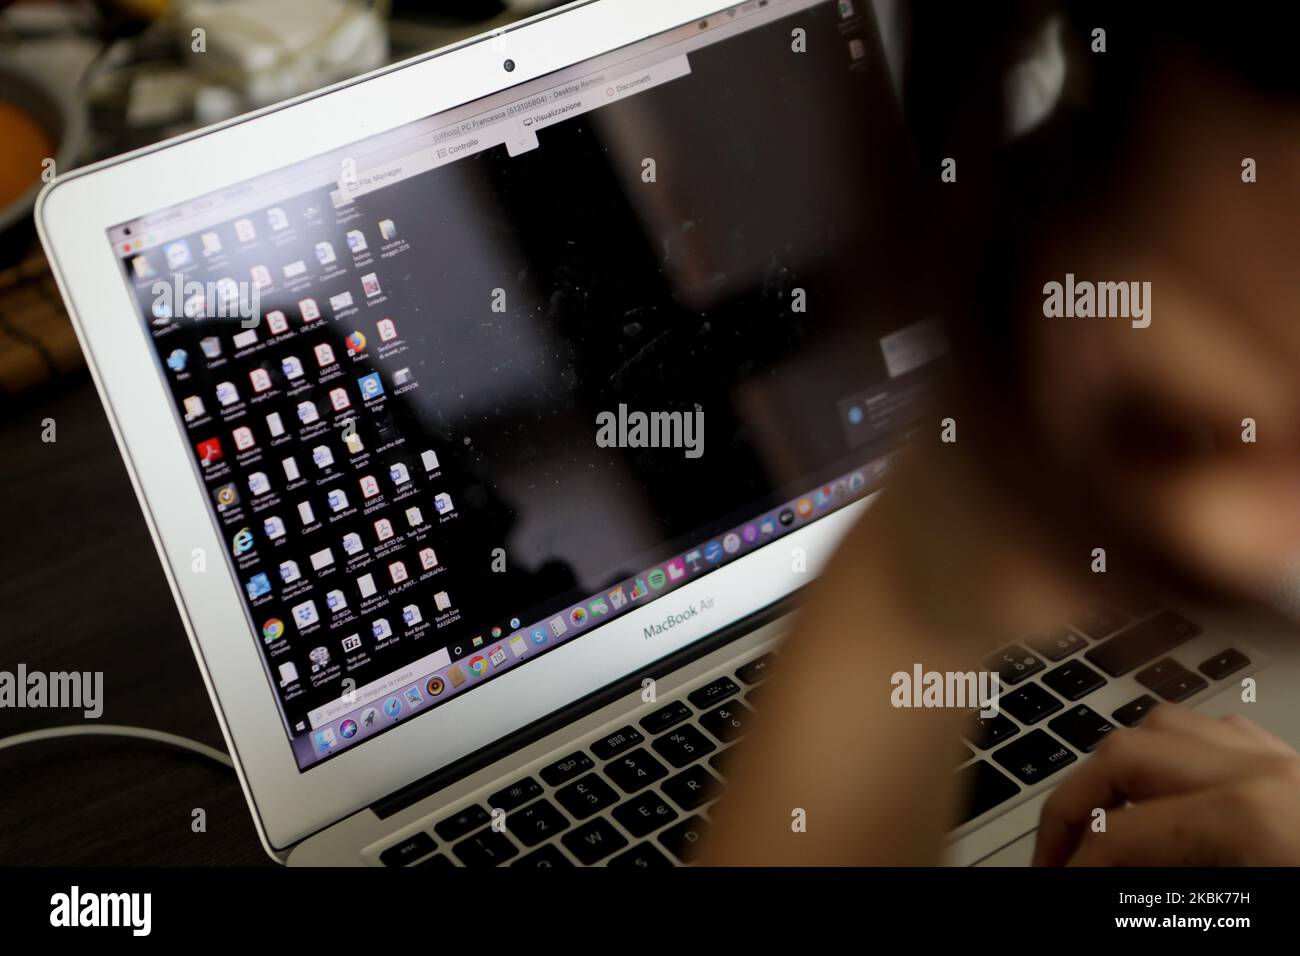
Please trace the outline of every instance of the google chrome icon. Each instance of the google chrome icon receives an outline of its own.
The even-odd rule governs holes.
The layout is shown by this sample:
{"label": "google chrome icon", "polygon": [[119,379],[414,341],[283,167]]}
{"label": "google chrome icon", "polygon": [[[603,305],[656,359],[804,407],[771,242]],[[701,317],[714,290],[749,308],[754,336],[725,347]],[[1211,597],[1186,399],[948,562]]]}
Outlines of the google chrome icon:
{"label": "google chrome icon", "polygon": [[262,631],[264,638],[267,642],[278,640],[284,635],[285,627],[282,621],[277,618],[271,618],[266,621],[262,627]]}
{"label": "google chrome icon", "polygon": [[366,338],[360,330],[355,330],[345,338],[345,344],[349,352],[353,354],[357,354],[365,350],[367,342]]}
{"label": "google chrome icon", "polygon": [[469,660],[467,664],[468,669],[476,676],[481,676],[487,671],[487,661],[483,656],[477,655]]}

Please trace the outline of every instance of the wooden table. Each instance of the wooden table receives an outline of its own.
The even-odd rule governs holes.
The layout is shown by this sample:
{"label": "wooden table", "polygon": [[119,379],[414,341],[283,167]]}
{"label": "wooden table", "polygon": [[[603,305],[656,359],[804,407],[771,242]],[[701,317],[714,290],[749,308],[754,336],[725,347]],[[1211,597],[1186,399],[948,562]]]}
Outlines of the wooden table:
{"label": "wooden table", "polygon": [[[154,549],[94,387],[84,372],[45,390],[5,401],[0,421],[0,485],[6,517],[0,555],[0,606],[5,610],[0,635],[0,670],[14,671],[19,662],[43,671],[102,671],[104,711],[99,723],[133,724],[173,732],[225,749],[216,721]],[[0,752],[0,864],[272,864],[258,841],[234,772],[204,758],[142,742],[80,738],[27,745]],[[12,709],[0,709],[0,736],[68,723],[88,723],[79,711]],[[55,419],[57,442],[46,444],[40,439],[45,418]],[[194,808],[206,810],[206,833],[194,833],[191,824]]]}

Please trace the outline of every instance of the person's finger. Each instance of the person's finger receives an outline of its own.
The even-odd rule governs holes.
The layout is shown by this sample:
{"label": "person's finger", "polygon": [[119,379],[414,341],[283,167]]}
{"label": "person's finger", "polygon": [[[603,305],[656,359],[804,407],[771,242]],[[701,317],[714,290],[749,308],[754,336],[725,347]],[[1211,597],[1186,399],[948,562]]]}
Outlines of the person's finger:
{"label": "person's finger", "polygon": [[1084,867],[1147,866],[1228,866],[1242,864],[1247,842],[1237,820],[1224,810],[1230,801],[1228,788],[1214,788],[1150,801],[1108,811],[1104,830],[1087,830],[1068,859],[1067,865]]}
{"label": "person's finger", "polygon": [[1215,718],[1193,709],[1170,703],[1160,703],[1143,720],[1142,729],[1186,734],[1213,746],[1235,749],[1242,749],[1271,754],[1295,754],[1294,750],[1287,744],[1245,718],[1235,714],[1220,718]]}
{"label": "person's finger", "polygon": [[1069,858],[1096,808],[1110,809],[1130,800],[1153,799],[1191,790],[1220,785],[1254,772],[1264,761],[1276,758],[1249,749],[1215,747],[1191,734],[1144,729],[1113,731],[1088,761],[1063,780],[1045,803],[1041,814],[1034,857],[1034,865],[1059,865]]}
{"label": "person's finger", "polygon": [[1255,742],[1260,748],[1279,755],[1294,757],[1299,756],[1294,748],[1288,743],[1247,718],[1238,714],[1229,714],[1219,719],[1221,723],[1232,729],[1244,738]]}

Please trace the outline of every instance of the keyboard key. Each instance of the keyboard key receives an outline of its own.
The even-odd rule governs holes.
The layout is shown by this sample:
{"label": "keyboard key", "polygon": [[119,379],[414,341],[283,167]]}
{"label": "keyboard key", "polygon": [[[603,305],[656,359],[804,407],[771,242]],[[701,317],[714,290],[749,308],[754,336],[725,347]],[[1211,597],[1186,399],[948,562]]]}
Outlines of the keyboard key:
{"label": "keyboard key", "polygon": [[548,844],[518,859],[511,867],[536,868],[573,868],[574,864],[553,844]]}
{"label": "keyboard key", "polygon": [[1014,644],[986,659],[984,668],[998,673],[1001,683],[1010,686],[1014,685],[1040,670],[1045,666],[1042,660],[1020,645]]}
{"label": "keyboard key", "polygon": [[1155,693],[1166,701],[1178,703],[1188,699],[1209,686],[1205,678],[1190,671],[1186,671],[1155,689]]}
{"label": "keyboard key", "polygon": [[540,774],[543,780],[552,787],[557,787],[594,768],[594,762],[583,751],[578,751],[541,770]]}
{"label": "keyboard key", "polygon": [[1022,724],[1031,725],[1062,708],[1062,703],[1056,698],[1036,684],[1032,683],[1001,695],[998,707],[1008,712]]}
{"label": "keyboard key", "polygon": [[1229,648],[1198,665],[1198,670],[1213,680],[1221,680],[1238,670],[1250,665],[1250,659],[1242,652]]}
{"label": "keyboard key", "polygon": [[993,759],[1026,785],[1033,785],[1077,760],[1074,753],[1041,730],[1034,730],[993,753]]}
{"label": "keyboard key", "polygon": [[999,713],[992,717],[987,718],[981,717],[978,711],[973,715],[965,737],[981,750],[987,750],[1016,734],[1019,730],[1014,723],[1003,714]]}
{"label": "keyboard key", "polygon": [[488,797],[489,806],[508,812],[512,811],[540,795],[544,791],[541,786],[533,777],[526,777]]}
{"label": "keyboard key", "polygon": [[644,736],[632,726],[628,725],[592,743],[590,748],[600,760],[608,760],[626,750],[643,742]]}
{"label": "keyboard key", "polygon": [[1110,731],[1114,730],[1114,725],[1100,716],[1085,705],[1078,705],[1049,721],[1049,728],[1073,747],[1084,752],[1091,752]]}
{"label": "keyboard key", "polygon": [[422,861],[415,866],[418,868],[428,867],[435,868],[456,868],[454,862],[448,857],[441,854],[437,854]]}
{"label": "keyboard key", "polygon": [[564,808],[578,820],[582,820],[617,802],[618,796],[610,786],[593,773],[556,792],[555,797]]}
{"label": "keyboard key", "polygon": [[1086,646],[1088,642],[1065,626],[1049,633],[1030,638],[1027,642],[1033,651],[1053,662],[1060,661]]}
{"label": "keyboard key", "polygon": [[709,733],[724,743],[730,743],[742,736],[749,720],[753,715],[753,711],[740,700],[728,702],[701,716],[698,721]]}
{"label": "keyboard key", "polygon": [[453,851],[459,860],[467,867],[496,866],[518,855],[519,851],[506,835],[489,828],[481,831],[455,845]]}
{"label": "keyboard key", "polygon": [[1134,626],[1086,652],[1084,657],[1111,677],[1118,677],[1167,653],[1200,633],[1200,628],[1173,612],[1166,610]]}
{"label": "keyboard key", "polygon": [[683,701],[674,701],[647,716],[640,721],[641,727],[649,734],[656,735],[689,718],[693,712]]}
{"label": "keyboard key", "polygon": [[405,838],[400,842],[381,852],[379,857],[382,864],[389,867],[399,867],[404,866],[436,850],[436,843],[426,832],[420,831]]}
{"label": "keyboard key", "polygon": [[635,837],[644,837],[661,826],[677,818],[678,814],[653,790],[630,800],[614,809],[612,814],[616,821]]}
{"label": "keyboard key", "polygon": [[1129,728],[1136,727],[1159,702],[1151,695],[1145,694],[1112,712],[1112,718],[1117,722]]}
{"label": "keyboard key", "polygon": [[570,823],[556,807],[546,799],[541,799],[516,812],[512,813],[507,817],[506,824],[508,831],[526,847],[530,848],[569,828]]}
{"label": "keyboard key", "polygon": [[775,663],[776,655],[770,652],[742,666],[736,672],[736,676],[744,683],[750,685],[756,684],[767,677],[770,668]]}
{"label": "keyboard key", "polygon": [[738,693],[740,689],[737,684],[728,677],[724,676],[718,678],[706,685],[691,692],[687,698],[692,705],[698,709],[703,710],[713,706],[731,696]]}
{"label": "keyboard key", "polygon": [[585,865],[592,865],[612,853],[628,845],[627,839],[620,834],[609,821],[603,818],[598,818],[580,827],[562,838],[564,845]]}
{"label": "keyboard key", "polygon": [[626,793],[634,793],[667,775],[668,770],[642,747],[607,764],[604,769],[605,774]]}
{"label": "keyboard key", "polygon": [[1140,672],[1136,679],[1166,701],[1181,702],[1208,686],[1208,682],[1203,677],[1188,670],[1171,658],[1166,658]]}
{"label": "keyboard key", "polygon": [[454,840],[489,822],[490,818],[489,812],[479,805],[472,805],[463,809],[453,816],[446,819],[435,825],[434,829],[438,836],[445,840],[450,841]]}
{"label": "keyboard key", "polygon": [[960,824],[975,818],[1018,793],[1020,788],[1016,784],[986,761],[980,760],[956,772],[955,779],[960,791],[967,795],[967,801],[961,812]]}
{"label": "keyboard key", "polygon": [[1092,640],[1101,640],[1112,635],[1129,622],[1130,617],[1115,607],[1104,607],[1083,613],[1069,623]]}
{"label": "keyboard key", "polygon": [[695,760],[714,751],[716,747],[695,726],[687,725],[656,738],[652,745],[657,752],[671,763],[674,768],[681,768]]}
{"label": "keyboard key", "polygon": [[1080,660],[1073,660],[1059,666],[1041,677],[1041,682],[1070,701],[1076,701],[1105,685],[1105,679],[1099,674]]}
{"label": "keyboard key", "polygon": [[660,833],[657,840],[683,863],[691,863],[697,857],[700,847],[710,828],[710,824],[699,816],[691,816]]}
{"label": "keyboard key", "polygon": [[651,843],[642,843],[610,860],[607,866],[623,868],[631,867],[642,868],[671,867],[673,863]]}
{"label": "keyboard key", "polygon": [[1135,677],[1138,683],[1149,689],[1153,690],[1173,678],[1186,673],[1186,668],[1171,658],[1164,658],[1139,672]]}
{"label": "keyboard key", "polygon": [[662,784],[662,791],[685,811],[692,811],[716,798],[721,792],[721,783],[701,764],[696,764]]}

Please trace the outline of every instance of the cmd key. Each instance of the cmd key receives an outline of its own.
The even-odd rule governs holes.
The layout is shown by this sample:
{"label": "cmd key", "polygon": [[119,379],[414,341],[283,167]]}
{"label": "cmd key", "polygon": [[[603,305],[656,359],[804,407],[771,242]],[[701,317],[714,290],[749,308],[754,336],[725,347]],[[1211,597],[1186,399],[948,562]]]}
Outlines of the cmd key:
{"label": "cmd key", "polygon": [[1174,612],[1166,610],[1084,653],[1085,658],[1112,677],[1120,676],[1167,653],[1200,633],[1200,628]]}

